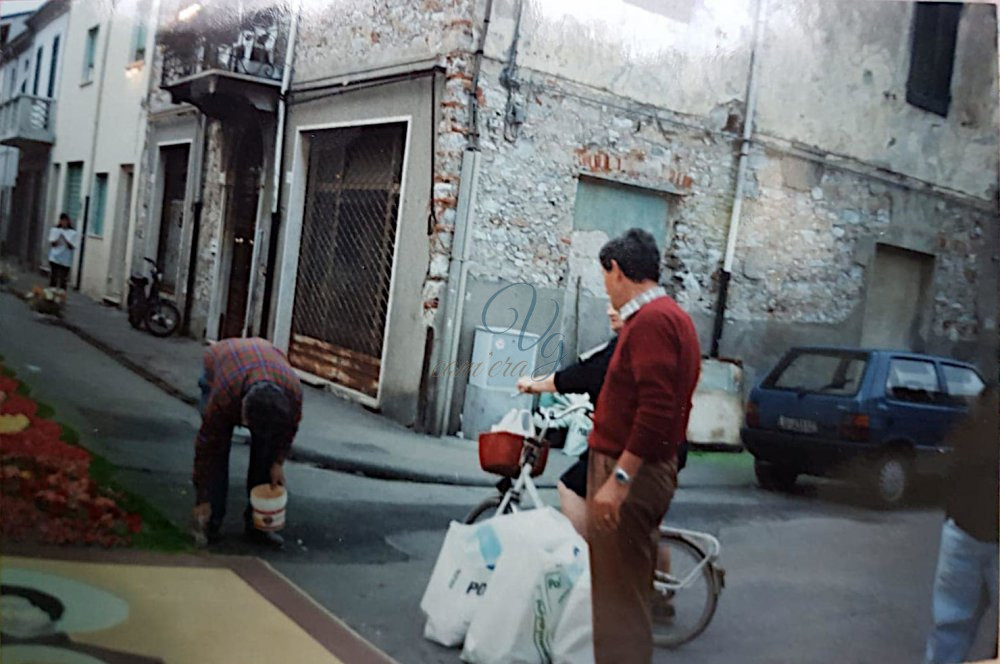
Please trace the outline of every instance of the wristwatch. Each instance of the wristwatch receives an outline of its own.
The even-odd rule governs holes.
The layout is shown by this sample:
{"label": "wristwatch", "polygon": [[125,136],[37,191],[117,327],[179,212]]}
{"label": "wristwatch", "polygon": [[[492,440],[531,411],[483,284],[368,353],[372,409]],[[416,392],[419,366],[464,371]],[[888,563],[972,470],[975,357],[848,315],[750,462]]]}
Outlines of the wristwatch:
{"label": "wristwatch", "polygon": [[630,485],[632,481],[632,478],[625,470],[618,466],[616,466],[613,472],[613,476],[615,480],[619,485],[626,486]]}

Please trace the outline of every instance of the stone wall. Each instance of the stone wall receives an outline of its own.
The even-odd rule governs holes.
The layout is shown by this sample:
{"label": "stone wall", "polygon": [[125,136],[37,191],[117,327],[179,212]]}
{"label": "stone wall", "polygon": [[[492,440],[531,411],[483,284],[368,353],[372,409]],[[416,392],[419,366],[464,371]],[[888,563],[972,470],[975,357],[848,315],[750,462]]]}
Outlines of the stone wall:
{"label": "stone wall", "polygon": [[385,2],[378,0],[323,0],[304,3],[295,56],[295,85],[304,85],[345,74],[356,74],[406,62],[437,58],[456,51],[471,52],[471,39],[483,12],[476,0],[421,0],[414,2]]}

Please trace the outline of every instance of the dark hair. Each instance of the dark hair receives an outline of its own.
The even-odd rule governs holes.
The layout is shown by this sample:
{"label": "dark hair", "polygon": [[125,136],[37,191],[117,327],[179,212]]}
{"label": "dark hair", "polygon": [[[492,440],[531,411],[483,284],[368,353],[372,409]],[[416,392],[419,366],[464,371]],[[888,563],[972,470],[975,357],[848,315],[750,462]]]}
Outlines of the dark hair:
{"label": "dark hair", "polygon": [[71,228],[73,223],[72,219],[68,213],[64,212],[62,212],[59,216],[59,221],[62,221],[64,219],[68,222]]}
{"label": "dark hair", "polygon": [[32,604],[49,615],[52,622],[59,620],[63,614],[65,610],[63,603],[55,597],[47,593],[26,587],[3,584],[0,587],[0,595],[8,595],[19,596],[27,600]]}
{"label": "dark hair", "polygon": [[295,424],[292,411],[292,403],[284,389],[272,382],[262,381],[252,385],[243,398],[242,404],[247,426],[256,444],[261,444],[269,457],[273,457],[278,439],[290,433]]}
{"label": "dark hair", "polygon": [[618,264],[627,278],[635,282],[641,282],[645,280],[659,281],[660,275],[660,252],[655,240],[649,232],[638,228],[632,228],[622,235],[607,242],[600,251],[599,258],[602,267],[607,271],[611,269],[613,259]]}

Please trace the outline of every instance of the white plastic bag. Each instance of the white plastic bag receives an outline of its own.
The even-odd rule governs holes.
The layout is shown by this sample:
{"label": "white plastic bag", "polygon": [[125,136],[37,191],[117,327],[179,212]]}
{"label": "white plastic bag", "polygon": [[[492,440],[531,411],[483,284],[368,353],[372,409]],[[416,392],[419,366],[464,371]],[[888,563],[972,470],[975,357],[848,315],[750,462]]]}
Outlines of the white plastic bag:
{"label": "white plastic bag", "polygon": [[584,540],[574,533],[552,550],[526,547],[505,551],[498,564],[490,585],[473,619],[466,636],[462,659],[471,664],[550,664],[553,660],[553,638],[575,583],[588,569],[587,549]]}
{"label": "white plastic bag", "polygon": [[594,656],[591,593],[591,582],[589,568],[578,578],[571,591],[556,629],[552,642],[552,664],[594,664]]}
{"label": "white plastic bag", "polygon": [[525,550],[541,551],[553,548],[575,535],[572,524],[552,506],[495,517],[479,524],[467,525],[452,522],[447,533],[420,606],[427,618],[424,634],[425,638],[449,647],[460,646],[477,609],[482,603],[498,560],[508,551]]}
{"label": "white plastic bag", "polygon": [[491,432],[507,432],[518,435],[527,437],[531,437],[535,435],[535,431],[532,414],[528,409],[518,409],[514,408],[507,412],[500,422],[491,427]]}
{"label": "white plastic bag", "polygon": [[476,603],[485,592],[486,585],[496,561],[493,547],[481,545],[474,535],[475,526],[451,522],[420,606],[427,617],[424,634],[425,638],[449,647],[460,646],[463,640]]}

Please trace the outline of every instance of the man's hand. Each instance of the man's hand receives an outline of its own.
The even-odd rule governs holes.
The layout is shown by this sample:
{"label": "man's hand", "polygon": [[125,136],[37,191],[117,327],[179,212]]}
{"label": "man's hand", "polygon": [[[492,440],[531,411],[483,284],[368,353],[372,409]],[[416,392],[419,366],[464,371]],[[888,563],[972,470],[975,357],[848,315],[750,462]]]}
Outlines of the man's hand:
{"label": "man's hand", "polygon": [[211,504],[207,502],[195,505],[193,512],[193,518],[195,522],[202,530],[206,527],[211,516]]}
{"label": "man's hand", "polygon": [[609,477],[600,488],[594,498],[592,506],[592,522],[598,530],[608,532],[617,529],[620,522],[620,509],[628,494],[629,487],[619,484],[613,477]]}
{"label": "man's hand", "polygon": [[279,486],[285,487],[285,478],[283,470],[283,465],[279,463],[273,463],[270,472],[271,484],[271,488],[275,489]]}
{"label": "man's hand", "polygon": [[532,393],[532,389],[535,381],[534,382],[530,376],[526,376],[518,379],[516,386],[518,391],[524,393]]}

